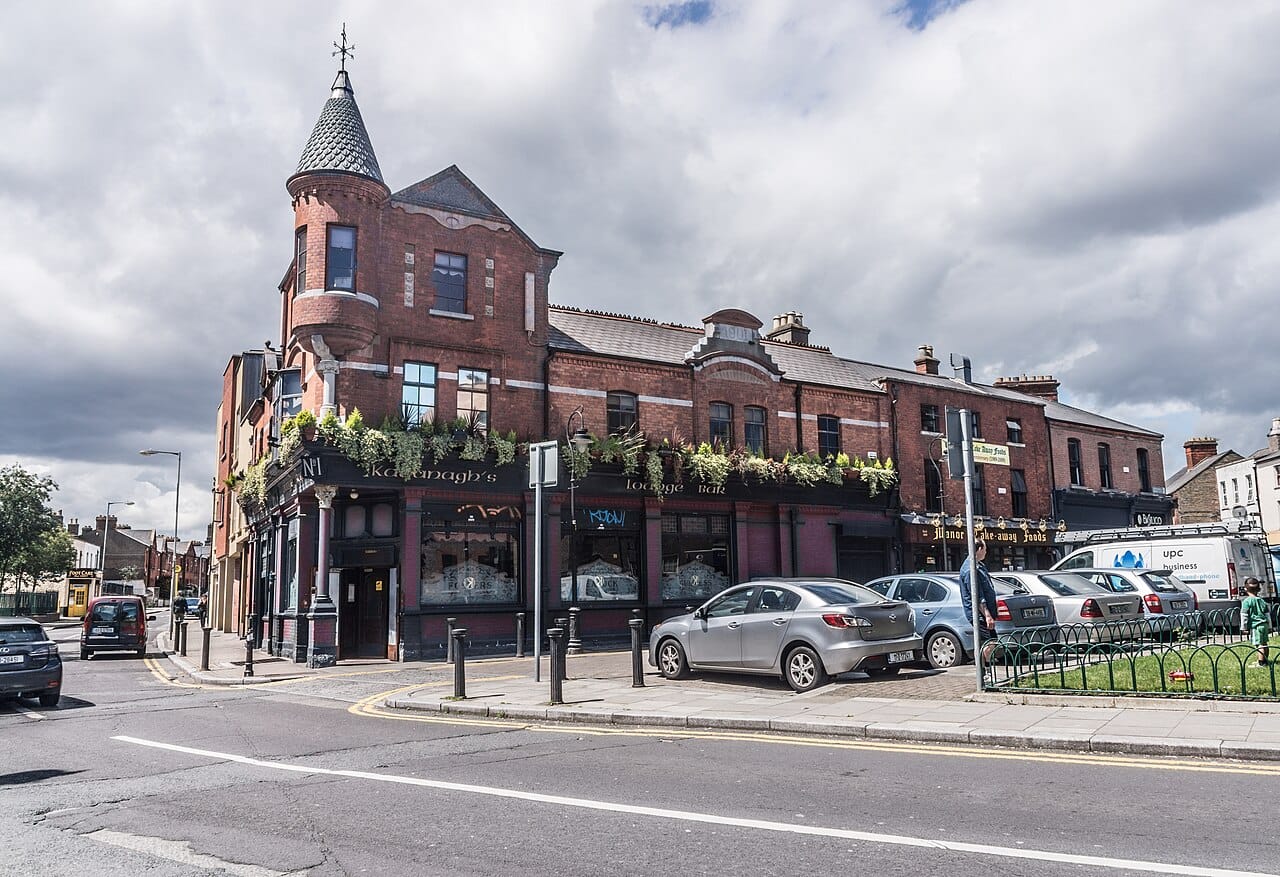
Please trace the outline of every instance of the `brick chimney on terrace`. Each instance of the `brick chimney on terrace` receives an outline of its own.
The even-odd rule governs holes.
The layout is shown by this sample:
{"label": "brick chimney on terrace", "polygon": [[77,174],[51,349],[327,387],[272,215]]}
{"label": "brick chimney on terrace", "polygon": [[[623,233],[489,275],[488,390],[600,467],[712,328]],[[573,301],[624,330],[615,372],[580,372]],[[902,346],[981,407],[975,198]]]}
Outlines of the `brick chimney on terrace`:
{"label": "brick chimney on terrace", "polygon": [[919,355],[914,361],[915,368],[917,373],[922,374],[939,375],[939,360],[934,357],[934,350],[932,345],[920,345],[918,349]]}
{"label": "brick chimney on terrace", "polygon": [[1273,452],[1280,451],[1280,418],[1273,419],[1271,430],[1268,432],[1268,444],[1269,450]]}
{"label": "brick chimney on terrace", "polygon": [[773,328],[764,336],[767,340],[808,346],[810,329],[803,325],[803,314],[795,311],[791,311],[773,318]]}
{"label": "brick chimney on terrace", "polygon": [[1055,402],[1059,401],[1058,390],[1060,382],[1051,375],[1041,375],[1029,376],[1025,374],[1017,377],[1001,377],[994,380],[993,386],[1016,391],[1047,400]]}
{"label": "brick chimney on terrace", "polygon": [[1219,440],[1215,437],[1194,437],[1183,443],[1186,455],[1187,467],[1189,469],[1206,459],[1213,457],[1218,453],[1217,446]]}

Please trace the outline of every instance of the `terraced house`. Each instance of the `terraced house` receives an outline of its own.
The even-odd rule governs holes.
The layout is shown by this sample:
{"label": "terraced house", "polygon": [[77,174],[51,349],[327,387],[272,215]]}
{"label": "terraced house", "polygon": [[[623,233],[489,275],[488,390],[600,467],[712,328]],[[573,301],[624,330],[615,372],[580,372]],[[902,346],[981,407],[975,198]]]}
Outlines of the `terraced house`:
{"label": "terraced house", "polygon": [[[1058,423],[1108,431],[1109,426],[1028,393],[942,376],[927,345],[912,372],[845,358],[814,342],[798,311],[762,320],[727,303],[710,304],[700,326],[550,304],[551,278],[562,253],[536,243],[455,165],[394,192],[382,175],[347,72],[341,70],[287,187],[296,221],[289,266],[281,283],[279,344],[231,357],[220,415],[215,617],[228,629],[245,629],[276,654],[317,665],[364,654],[411,661],[444,655],[449,621],[467,628],[476,647],[510,648],[521,612],[533,630],[535,543],[541,542],[543,605],[550,620],[577,606],[584,641],[620,640],[634,611],[653,624],[737,581],[773,574],[867,578],[906,567],[954,567],[960,556],[947,522],[963,508],[961,487],[938,469],[941,414],[948,405],[980,409],[983,435],[1009,439],[1011,466],[986,468],[981,482],[983,525],[1007,534],[1000,556],[1022,565],[1047,559],[1062,522],[1054,503]],[[538,516],[523,446],[548,439],[560,441],[562,469]],[[1151,462],[1160,459],[1160,436],[1144,433]],[[1151,465],[1151,490],[1163,483],[1158,465]]]}

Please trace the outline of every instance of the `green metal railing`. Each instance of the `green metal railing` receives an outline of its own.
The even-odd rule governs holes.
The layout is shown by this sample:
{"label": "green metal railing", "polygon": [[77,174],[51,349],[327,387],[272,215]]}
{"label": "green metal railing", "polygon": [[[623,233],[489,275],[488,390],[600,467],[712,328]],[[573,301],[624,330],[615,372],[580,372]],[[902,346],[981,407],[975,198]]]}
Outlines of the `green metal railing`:
{"label": "green metal railing", "polygon": [[1270,647],[1267,664],[1257,666],[1258,650],[1240,630],[1239,609],[1144,617],[1141,621],[1059,625],[1030,629],[999,637],[984,684],[986,690],[1033,692],[1280,699],[1280,675],[1275,662],[1280,658],[1280,635]]}
{"label": "green metal railing", "polygon": [[0,594],[0,617],[39,615],[49,615],[57,612],[59,594],[55,591],[38,591],[34,593],[27,591],[16,594],[12,593]]}

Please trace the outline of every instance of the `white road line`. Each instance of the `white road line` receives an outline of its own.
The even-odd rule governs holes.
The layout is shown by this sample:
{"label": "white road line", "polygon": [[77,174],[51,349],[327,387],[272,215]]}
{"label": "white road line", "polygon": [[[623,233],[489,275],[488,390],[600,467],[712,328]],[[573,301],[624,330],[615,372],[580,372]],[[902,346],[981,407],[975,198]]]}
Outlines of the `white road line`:
{"label": "white road line", "polygon": [[189,842],[137,835],[103,829],[82,835],[87,838],[115,846],[195,867],[243,877],[283,877],[287,872],[276,871],[262,867],[231,862],[209,855],[194,852]]}
{"label": "white road line", "polygon": [[1006,858],[1056,862],[1105,868],[1195,877],[1280,877],[1270,873],[1072,854],[1022,848],[1014,848],[734,817],[704,813],[634,805],[468,784],[351,770],[338,770],[266,760],[119,735],[110,738],[123,742],[257,767],[302,774],[336,776],[415,786],[591,810],[646,816],[656,818],[814,836],[828,837],[891,845],[925,848]]}

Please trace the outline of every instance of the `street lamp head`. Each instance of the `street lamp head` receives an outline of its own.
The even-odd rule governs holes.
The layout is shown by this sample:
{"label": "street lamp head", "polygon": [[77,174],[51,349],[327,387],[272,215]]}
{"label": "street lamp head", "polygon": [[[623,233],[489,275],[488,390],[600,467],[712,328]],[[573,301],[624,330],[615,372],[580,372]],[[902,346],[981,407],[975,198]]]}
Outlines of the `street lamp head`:
{"label": "street lamp head", "polygon": [[161,455],[171,455],[181,457],[181,451],[175,451],[149,448],[139,451],[140,455],[146,456]]}
{"label": "street lamp head", "polygon": [[[585,419],[582,406],[578,406],[570,414],[566,421],[566,434],[569,444],[576,453],[583,454],[589,450],[591,442],[591,436],[585,427]],[[578,430],[572,430],[573,421],[576,416],[578,420]]]}

